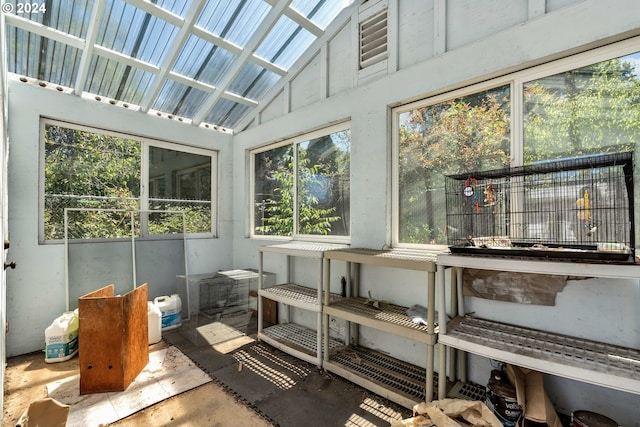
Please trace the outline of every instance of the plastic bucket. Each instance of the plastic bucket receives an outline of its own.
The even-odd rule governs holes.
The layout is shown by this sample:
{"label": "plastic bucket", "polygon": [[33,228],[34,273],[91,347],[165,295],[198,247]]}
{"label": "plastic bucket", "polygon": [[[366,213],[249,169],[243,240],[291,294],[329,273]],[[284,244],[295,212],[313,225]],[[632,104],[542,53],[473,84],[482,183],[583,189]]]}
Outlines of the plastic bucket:
{"label": "plastic bucket", "polygon": [[166,331],[180,327],[182,318],[181,313],[182,306],[180,297],[176,294],[172,294],[171,296],[162,296],[154,298],[154,304],[161,310],[161,330]]}
{"label": "plastic bucket", "polygon": [[572,414],[572,427],[617,427],[620,425],[613,420],[603,415],[594,412],[581,410],[579,411],[574,411]]}
{"label": "plastic bucket", "polygon": [[53,321],[51,325],[45,329],[45,362],[49,363],[62,362],[71,359],[78,351],[78,335],[79,323],[77,311],[70,311],[64,313]]}
{"label": "plastic bucket", "polygon": [[154,302],[148,300],[148,340],[149,344],[154,344],[161,341],[162,337],[161,333],[162,323],[162,312]]}
{"label": "plastic bucket", "polygon": [[504,373],[496,370],[492,370],[490,379],[487,385],[486,392],[486,405],[496,416],[504,427],[516,427],[522,414],[522,409],[517,400],[515,387],[508,382],[504,376]]}

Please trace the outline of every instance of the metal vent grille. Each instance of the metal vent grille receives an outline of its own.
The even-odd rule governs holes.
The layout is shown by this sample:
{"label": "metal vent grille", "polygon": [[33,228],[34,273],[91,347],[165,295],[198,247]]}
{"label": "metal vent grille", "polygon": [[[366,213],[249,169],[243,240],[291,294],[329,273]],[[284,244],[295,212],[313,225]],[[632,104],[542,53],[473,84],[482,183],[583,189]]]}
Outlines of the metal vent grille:
{"label": "metal vent grille", "polygon": [[360,70],[380,62],[386,59],[388,51],[387,34],[387,28],[388,22],[386,9],[385,10],[360,23],[359,34],[359,46]]}

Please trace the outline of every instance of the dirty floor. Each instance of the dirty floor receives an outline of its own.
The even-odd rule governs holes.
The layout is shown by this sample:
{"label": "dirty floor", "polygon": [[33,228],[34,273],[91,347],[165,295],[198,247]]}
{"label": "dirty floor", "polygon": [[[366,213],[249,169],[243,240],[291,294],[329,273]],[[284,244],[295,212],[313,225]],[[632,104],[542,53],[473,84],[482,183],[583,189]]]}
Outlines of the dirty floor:
{"label": "dirty floor", "polygon": [[[256,340],[256,313],[249,311],[215,317],[197,316],[183,323],[180,328],[163,332],[163,341],[150,347],[150,352],[172,345],[178,348],[211,377],[213,381],[163,401],[109,425],[118,426],[241,426],[324,427],[331,426],[364,427],[388,426],[392,418],[400,419],[410,416],[410,411],[397,405],[347,381]],[[7,359],[2,426],[14,426],[30,402],[47,397],[46,384],[79,373],[77,356],[66,362],[50,364],[44,362],[44,354],[39,352]]]}

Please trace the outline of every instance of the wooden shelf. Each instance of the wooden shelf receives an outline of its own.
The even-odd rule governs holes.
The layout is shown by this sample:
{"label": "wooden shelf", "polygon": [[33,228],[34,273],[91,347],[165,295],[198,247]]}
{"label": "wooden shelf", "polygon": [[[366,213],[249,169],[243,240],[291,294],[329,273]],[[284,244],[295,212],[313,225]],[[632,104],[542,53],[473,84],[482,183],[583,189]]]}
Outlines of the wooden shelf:
{"label": "wooden shelf", "polygon": [[[330,301],[325,296],[323,311],[324,317],[333,316],[347,321],[347,341],[353,344],[358,359],[367,360],[362,364],[353,364],[346,358],[331,354],[325,347],[323,367],[395,402],[409,408],[421,401],[434,399],[434,350],[437,339],[437,330],[435,326],[435,287],[436,259],[438,252],[405,250],[380,250],[360,248],[325,251],[324,291],[329,291],[330,287],[329,279],[332,261],[341,261],[346,263],[347,297]],[[362,264],[373,265],[380,267],[420,271],[425,272],[424,283],[417,284],[427,289],[427,297],[423,303],[427,308],[427,325],[415,322],[406,314],[407,307],[391,303],[380,302],[379,309],[368,304],[368,300],[359,295],[360,283],[359,273]],[[359,346],[358,326],[364,326],[426,344],[426,368],[420,368],[378,352]],[[328,336],[329,332],[325,319],[324,336]],[[353,281],[351,270],[354,266]]]}
{"label": "wooden shelf", "polygon": [[[444,370],[445,346],[519,366],[562,377],[635,394],[640,394],[640,350],[618,346],[590,340],[464,315],[464,299],[461,280],[457,280],[458,316],[446,324],[443,311],[439,313],[440,331],[438,338],[440,350],[440,370]],[[512,258],[441,254],[437,257],[438,267],[436,283],[440,304],[444,304],[445,284],[445,268],[452,267],[551,275],[638,280],[640,276],[640,265],[535,260]],[[457,276],[461,279],[460,269]]]}
{"label": "wooden shelf", "polygon": [[[345,249],[349,246],[339,244],[293,241],[286,243],[262,246],[259,249],[259,274],[258,294],[263,297],[286,305],[289,310],[289,315],[285,323],[275,325],[268,328],[263,328],[263,298],[258,298],[258,338],[281,350],[301,359],[314,363],[320,368],[323,362],[322,351],[325,346],[331,347],[340,343],[327,337],[327,343],[323,346],[322,312],[323,304],[323,276],[324,254],[329,250]],[[264,253],[272,253],[284,255],[286,259],[286,276],[285,283],[266,288],[261,278],[264,264]],[[317,281],[315,287],[302,286],[291,282],[291,257],[313,258],[317,263]],[[290,322],[291,307],[302,309],[316,314],[316,331]],[[333,300],[336,296],[329,293],[326,298]]]}
{"label": "wooden shelf", "polygon": [[376,265],[385,267],[405,269],[432,272],[436,272],[436,257],[438,252],[415,251],[398,249],[390,250],[379,250],[359,248],[352,248],[348,249],[339,249],[327,251],[324,258],[329,259],[364,264]]}
{"label": "wooden shelf", "polygon": [[[292,323],[282,323],[266,328],[259,332],[258,337],[261,340],[293,356],[310,363],[317,363],[317,331]],[[329,347],[333,349],[345,345],[337,340],[329,339]]]}
{"label": "wooden shelf", "polygon": [[410,317],[406,315],[407,308],[402,306],[388,303],[382,303],[379,309],[372,306],[366,303],[367,299],[360,297],[353,297],[349,298],[338,298],[329,305],[324,307],[324,313],[335,316],[360,325],[377,329],[389,333],[428,344],[434,345],[436,341],[435,335],[428,333],[427,325],[420,323],[415,323]]}
{"label": "wooden shelf", "polygon": [[296,241],[279,244],[261,246],[259,249],[262,252],[278,253],[291,256],[313,258],[323,258],[325,251],[332,250],[336,250],[348,248],[348,246],[340,244],[323,243],[309,242]]}
{"label": "wooden shelf", "polygon": [[[318,290],[295,284],[289,283],[260,289],[259,294],[264,297],[289,305],[315,312],[320,312],[322,309],[321,302],[318,298]],[[331,299],[334,300],[340,297],[335,294],[331,294]]]}
{"label": "wooden shelf", "polygon": [[447,335],[439,335],[439,342],[445,345],[492,359],[563,377],[633,393],[640,394],[640,351],[583,339],[467,316],[454,318],[447,326]]}
{"label": "wooden shelf", "polygon": [[328,359],[324,363],[324,368],[332,372],[405,407],[410,408],[416,404],[425,400],[425,378],[427,374],[425,369],[400,360],[380,352],[360,346],[350,346],[332,350]]}

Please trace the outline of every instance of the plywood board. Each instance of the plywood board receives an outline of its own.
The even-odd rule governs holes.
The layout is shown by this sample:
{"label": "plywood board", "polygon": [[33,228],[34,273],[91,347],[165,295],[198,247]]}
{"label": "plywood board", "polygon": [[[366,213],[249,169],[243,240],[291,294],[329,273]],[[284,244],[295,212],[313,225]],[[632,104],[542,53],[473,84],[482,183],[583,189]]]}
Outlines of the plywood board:
{"label": "plywood board", "polygon": [[519,303],[551,306],[555,305],[555,300],[557,293],[563,290],[566,284],[567,276],[555,275],[546,275],[514,272],[468,269],[463,270],[463,287],[465,295],[495,300]]}
{"label": "plywood board", "polygon": [[125,390],[128,386],[148,362],[147,284],[145,284],[122,296],[114,296],[114,286],[110,285],[79,298],[78,304],[79,316],[80,394]]}

